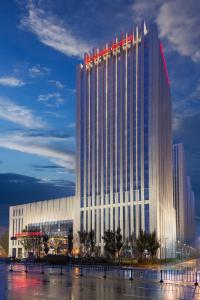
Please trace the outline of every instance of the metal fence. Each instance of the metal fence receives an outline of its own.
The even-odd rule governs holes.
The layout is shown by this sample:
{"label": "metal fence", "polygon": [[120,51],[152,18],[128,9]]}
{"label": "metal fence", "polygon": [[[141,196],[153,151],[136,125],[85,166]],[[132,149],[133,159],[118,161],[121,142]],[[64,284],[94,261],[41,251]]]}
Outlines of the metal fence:
{"label": "metal fence", "polygon": [[[70,272],[74,272],[75,275],[80,276],[95,276],[105,278],[119,278],[133,280],[144,280],[163,283],[163,282],[176,283],[184,283],[193,284],[197,286],[200,281],[200,271],[171,270],[171,269],[158,270],[138,268],[124,267],[119,266],[99,265],[83,265],[79,264],[57,265],[53,265],[34,263],[11,263],[9,266],[9,272],[21,272],[43,274],[55,274],[64,275]],[[0,265],[0,271],[3,270],[3,265]]]}

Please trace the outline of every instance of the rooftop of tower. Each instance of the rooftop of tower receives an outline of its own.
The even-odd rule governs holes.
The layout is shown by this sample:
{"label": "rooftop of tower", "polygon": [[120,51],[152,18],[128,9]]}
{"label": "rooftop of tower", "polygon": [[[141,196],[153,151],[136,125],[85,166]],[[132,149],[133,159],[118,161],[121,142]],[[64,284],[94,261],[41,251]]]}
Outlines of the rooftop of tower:
{"label": "rooftop of tower", "polygon": [[[84,60],[84,64],[89,68],[94,64],[98,64],[102,59],[104,60],[112,55],[115,55],[120,52],[120,48],[121,49],[125,50],[126,48],[130,48],[131,44],[135,44],[141,42],[142,38],[143,37],[139,34],[139,30],[137,26],[134,34],[134,30],[131,34],[125,34],[122,39],[118,39],[118,36],[110,45],[106,43],[106,47],[100,50],[99,49],[95,49],[94,48],[93,53],[89,53],[85,54]],[[148,32],[145,22],[143,22],[143,33],[145,36]]]}
{"label": "rooftop of tower", "polygon": [[[125,50],[130,48],[132,44],[133,45],[139,44],[142,40],[142,36],[143,36],[147,35],[149,30],[148,30],[145,22],[143,22],[142,25],[142,31],[144,32],[139,31],[138,25],[133,32],[130,34],[126,33],[123,37],[124,38],[118,39],[120,38],[116,37],[115,41],[109,44],[107,42],[106,47],[100,50],[98,48],[93,50],[93,52],[87,53],[85,55],[84,60],[84,64],[88,70],[89,69],[94,65],[98,65],[102,60],[106,60],[108,58],[112,55],[114,56],[118,54],[121,50]],[[160,41],[160,46],[159,48],[166,76],[167,83],[170,85],[170,82],[167,67],[162,44]]]}

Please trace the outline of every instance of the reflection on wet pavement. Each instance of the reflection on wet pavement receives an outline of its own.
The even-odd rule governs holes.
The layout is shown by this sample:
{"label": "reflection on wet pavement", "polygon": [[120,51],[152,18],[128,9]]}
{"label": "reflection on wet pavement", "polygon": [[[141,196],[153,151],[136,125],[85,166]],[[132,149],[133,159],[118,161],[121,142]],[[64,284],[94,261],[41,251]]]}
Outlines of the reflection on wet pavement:
{"label": "reflection on wet pavement", "polygon": [[199,287],[189,286],[182,286],[170,284],[148,283],[132,281],[127,279],[111,278],[104,279],[98,274],[88,274],[80,277],[76,269],[66,273],[62,276],[58,274],[40,274],[20,272],[9,272],[6,267],[0,271],[0,300],[11,300],[60,299],[76,300],[81,299],[85,300],[89,299],[96,300],[116,300],[135,299],[133,300],[144,299],[152,300],[155,299],[173,300],[178,299],[183,300],[196,299],[200,299],[200,291]]}

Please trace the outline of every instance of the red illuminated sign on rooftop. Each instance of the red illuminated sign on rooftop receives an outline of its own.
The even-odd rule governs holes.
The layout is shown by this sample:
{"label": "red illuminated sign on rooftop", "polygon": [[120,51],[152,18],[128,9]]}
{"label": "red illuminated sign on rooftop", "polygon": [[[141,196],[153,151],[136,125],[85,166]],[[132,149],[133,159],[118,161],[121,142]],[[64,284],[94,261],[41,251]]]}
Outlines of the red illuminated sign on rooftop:
{"label": "red illuminated sign on rooftop", "polygon": [[125,45],[134,41],[134,37],[132,34],[123,39],[118,42],[112,44],[110,47],[106,48],[103,49],[95,54],[90,56],[91,55],[86,55],[85,58],[84,62],[86,65],[93,62],[99,58],[103,57],[103,56],[107,55],[112,51],[114,51]]}

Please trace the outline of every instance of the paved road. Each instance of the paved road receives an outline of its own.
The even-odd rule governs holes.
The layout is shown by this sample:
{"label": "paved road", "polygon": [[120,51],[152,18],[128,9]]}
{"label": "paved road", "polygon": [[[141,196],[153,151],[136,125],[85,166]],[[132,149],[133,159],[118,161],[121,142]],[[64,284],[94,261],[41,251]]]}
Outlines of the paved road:
{"label": "paved road", "polygon": [[0,300],[34,300],[38,299],[43,300],[47,299],[50,300],[56,299],[79,300],[125,300],[130,299],[139,300],[153,300],[157,299],[174,300],[181,300],[200,299],[200,288],[192,286],[179,286],[179,285],[129,281],[128,279],[110,278],[104,279],[99,274],[80,277],[76,269],[63,275],[55,274],[39,274],[19,272],[9,272],[5,269],[0,271]]}

